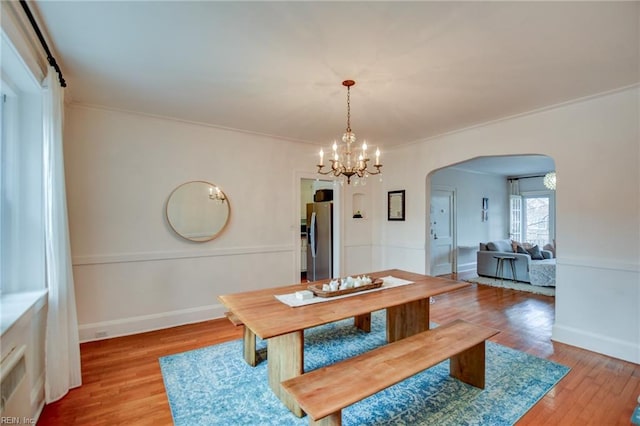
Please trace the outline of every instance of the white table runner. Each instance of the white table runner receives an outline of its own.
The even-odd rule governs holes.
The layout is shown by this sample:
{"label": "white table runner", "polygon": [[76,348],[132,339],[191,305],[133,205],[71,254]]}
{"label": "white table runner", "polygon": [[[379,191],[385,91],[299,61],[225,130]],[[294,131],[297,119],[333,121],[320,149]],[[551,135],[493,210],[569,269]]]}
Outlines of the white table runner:
{"label": "white table runner", "polygon": [[333,297],[327,297],[327,298],[315,296],[309,299],[300,300],[296,297],[295,293],[284,294],[275,296],[279,301],[292,307],[297,307],[312,304],[326,302],[343,298],[387,289],[404,285],[413,284],[414,282],[391,276],[385,276],[387,277],[382,277],[383,285],[377,288]]}

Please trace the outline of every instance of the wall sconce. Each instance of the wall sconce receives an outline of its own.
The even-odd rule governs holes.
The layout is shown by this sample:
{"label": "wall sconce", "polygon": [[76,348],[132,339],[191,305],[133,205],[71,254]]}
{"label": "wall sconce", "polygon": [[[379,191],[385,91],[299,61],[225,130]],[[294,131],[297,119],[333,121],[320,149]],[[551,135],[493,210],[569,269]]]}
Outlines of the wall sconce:
{"label": "wall sconce", "polygon": [[209,199],[216,201],[220,201],[223,204],[226,199],[226,198],[224,194],[220,189],[219,187],[215,186],[210,186],[209,189]]}

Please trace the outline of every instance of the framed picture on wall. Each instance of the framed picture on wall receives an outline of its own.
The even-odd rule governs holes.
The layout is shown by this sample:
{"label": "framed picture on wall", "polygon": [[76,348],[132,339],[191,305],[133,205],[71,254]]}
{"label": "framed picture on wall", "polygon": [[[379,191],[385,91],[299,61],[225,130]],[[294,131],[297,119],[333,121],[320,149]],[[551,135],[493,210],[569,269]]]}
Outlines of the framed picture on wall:
{"label": "framed picture on wall", "polygon": [[388,191],[388,221],[405,221],[405,190],[399,190],[395,191]]}
{"label": "framed picture on wall", "polygon": [[482,221],[484,222],[488,221],[488,207],[489,199],[486,197],[485,196],[482,200]]}

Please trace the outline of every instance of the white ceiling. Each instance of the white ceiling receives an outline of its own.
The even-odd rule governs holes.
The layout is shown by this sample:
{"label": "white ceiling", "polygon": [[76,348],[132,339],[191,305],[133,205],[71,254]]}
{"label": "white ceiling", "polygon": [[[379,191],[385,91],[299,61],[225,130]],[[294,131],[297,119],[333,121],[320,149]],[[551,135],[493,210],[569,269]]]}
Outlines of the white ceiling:
{"label": "white ceiling", "polygon": [[68,83],[67,100],[169,117],[327,145],[346,128],[346,91],[340,84],[345,78],[358,81],[351,91],[351,124],[358,137],[384,149],[466,127],[638,83],[640,79],[639,62],[640,2],[288,2],[46,1],[29,2],[45,30]]}

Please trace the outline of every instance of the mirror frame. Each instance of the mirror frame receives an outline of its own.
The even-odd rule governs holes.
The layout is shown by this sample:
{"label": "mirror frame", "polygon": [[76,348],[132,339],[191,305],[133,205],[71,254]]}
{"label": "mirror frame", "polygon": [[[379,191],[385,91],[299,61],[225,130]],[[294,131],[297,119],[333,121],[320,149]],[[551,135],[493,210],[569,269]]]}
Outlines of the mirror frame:
{"label": "mirror frame", "polygon": [[[174,188],[169,195],[165,204],[165,217],[170,227],[175,233],[177,235],[186,240],[193,242],[202,243],[210,241],[219,236],[227,227],[229,223],[231,215],[231,207],[228,195],[223,191],[221,190],[219,186],[210,182],[202,180],[194,180],[192,181],[188,181],[181,184]],[[212,187],[218,188],[223,195],[227,205],[227,217],[222,227],[208,239],[196,239],[190,238],[180,233],[173,224],[169,216],[169,204],[173,195],[181,188],[192,183],[202,183]]]}

